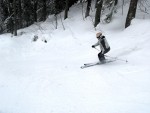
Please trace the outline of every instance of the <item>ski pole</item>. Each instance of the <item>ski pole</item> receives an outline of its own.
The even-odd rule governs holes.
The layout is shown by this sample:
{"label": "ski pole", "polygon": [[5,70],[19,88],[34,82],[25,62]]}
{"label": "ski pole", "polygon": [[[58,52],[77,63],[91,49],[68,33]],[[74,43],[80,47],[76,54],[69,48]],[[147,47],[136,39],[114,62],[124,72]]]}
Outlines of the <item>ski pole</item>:
{"label": "ski pole", "polygon": [[[125,62],[129,62],[126,60],[120,59],[116,57],[112,57],[105,55],[107,57],[112,58],[116,60],[124,61]],[[100,50],[94,47],[94,49],[98,50],[99,52]]]}
{"label": "ski pole", "polygon": [[96,50],[101,51],[95,47],[93,48],[96,49]]}

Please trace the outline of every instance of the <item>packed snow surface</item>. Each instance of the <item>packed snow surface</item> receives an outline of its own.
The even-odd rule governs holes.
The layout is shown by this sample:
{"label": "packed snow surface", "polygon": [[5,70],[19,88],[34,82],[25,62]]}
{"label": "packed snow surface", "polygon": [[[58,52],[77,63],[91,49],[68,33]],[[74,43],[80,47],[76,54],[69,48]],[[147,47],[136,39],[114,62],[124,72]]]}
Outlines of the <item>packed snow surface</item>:
{"label": "packed snow surface", "polygon": [[[150,34],[150,21],[145,19],[134,19],[130,27],[124,30],[124,24],[125,18],[118,12],[110,24],[99,24],[96,30],[93,28],[91,16],[83,20],[81,11],[77,11],[82,7],[76,6],[71,9],[69,13],[69,18],[63,21],[63,26],[60,19],[57,27],[59,28],[55,29],[55,23],[53,20],[54,16],[50,16],[44,23],[36,23],[29,27],[18,31],[18,36],[15,37],[10,34],[6,34],[0,35],[0,113],[150,113]],[[95,35],[98,31],[102,31],[106,37],[111,47],[111,50],[108,54],[108,59],[112,59],[109,57],[117,57],[119,60],[108,64],[100,65],[83,69],[79,68],[85,63],[96,62],[98,61],[97,55],[99,51],[90,47],[97,42]],[[34,42],[33,39],[34,35],[38,35],[39,39]],[[64,24],[65,30],[62,29]],[[47,39],[47,43],[43,42]],[[127,64],[124,60],[128,60]],[[98,46],[97,49],[101,49]]]}

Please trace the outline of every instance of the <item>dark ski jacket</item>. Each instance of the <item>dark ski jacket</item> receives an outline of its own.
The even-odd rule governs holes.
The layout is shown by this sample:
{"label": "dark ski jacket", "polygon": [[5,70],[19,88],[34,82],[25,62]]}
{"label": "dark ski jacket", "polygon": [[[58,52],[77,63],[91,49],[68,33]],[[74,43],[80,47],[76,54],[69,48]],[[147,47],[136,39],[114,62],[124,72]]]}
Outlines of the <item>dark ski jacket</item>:
{"label": "dark ski jacket", "polygon": [[103,36],[98,37],[98,42],[95,44],[93,45],[96,46],[100,45],[100,47],[102,54],[103,54],[107,53],[110,49],[110,47],[105,37],[106,36],[101,35]]}

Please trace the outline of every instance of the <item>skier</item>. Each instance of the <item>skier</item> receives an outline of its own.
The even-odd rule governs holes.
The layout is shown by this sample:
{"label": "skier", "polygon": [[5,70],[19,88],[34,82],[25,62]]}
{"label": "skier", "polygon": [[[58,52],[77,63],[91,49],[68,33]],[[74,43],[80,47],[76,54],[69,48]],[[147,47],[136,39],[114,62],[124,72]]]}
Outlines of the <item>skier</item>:
{"label": "skier", "polygon": [[110,51],[110,47],[105,37],[106,36],[103,36],[101,32],[98,32],[96,35],[96,36],[98,40],[98,42],[96,44],[92,45],[92,48],[94,48],[99,45],[101,50],[101,51],[98,55],[99,60],[101,61],[99,62],[104,62],[105,60],[105,58],[104,54]]}

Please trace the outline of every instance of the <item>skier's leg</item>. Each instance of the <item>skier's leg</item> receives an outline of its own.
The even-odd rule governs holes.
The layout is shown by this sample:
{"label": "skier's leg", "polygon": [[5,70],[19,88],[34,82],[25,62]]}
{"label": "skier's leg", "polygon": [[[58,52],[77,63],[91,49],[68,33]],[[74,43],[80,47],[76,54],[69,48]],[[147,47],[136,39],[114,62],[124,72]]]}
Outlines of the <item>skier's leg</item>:
{"label": "skier's leg", "polygon": [[104,53],[103,55],[101,51],[98,55],[99,61],[101,62],[105,60]]}
{"label": "skier's leg", "polygon": [[98,58],[100,62],[101,51],[98,55]]}
{"label": "skier's leg", "polygon": [[101,58],[100,56],[101,61],[105,60],[104,54],[101,54]]}

